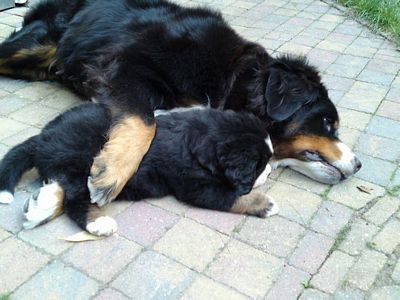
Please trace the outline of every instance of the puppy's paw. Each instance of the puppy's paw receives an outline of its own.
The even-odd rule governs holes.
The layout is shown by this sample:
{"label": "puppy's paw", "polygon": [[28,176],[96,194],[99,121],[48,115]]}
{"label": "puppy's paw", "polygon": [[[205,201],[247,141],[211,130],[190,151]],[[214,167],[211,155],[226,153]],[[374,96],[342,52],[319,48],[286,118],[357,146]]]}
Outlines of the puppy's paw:
{"label": "puppy's paw", "polygon": [[95,221],[89,222],[86,226],[86,230],[90,233],[94,235],[101,236],[109,236],[116,232],[118,227],[117,223],[116,222],[113,218],[106,216],[101,216],[94,220]]}
{"label": "puppy's paw", "polygon": [[279,213],[279,207],[275,201],[270,197],[266,195],[264,195],[265,197],[262,201],[262,207],[254,212],[253,215],[258,217],[263,218],[269,217],[275,215]]}
{"label": "puppy's paw", "polygon": [[5,204],[10,204],[14,199],[14,197],[12,193],[6,190],[2,190],[4,191],[0,191],[0,203]]}
{"label": "puppy's paw", "polygon": [[32,194],[30,198],[25,202],[24,207],[24,216],[26,221],[23,224],[24,229],[31,229],[47,222],[61,214],[63,209],[64,190],[62,188],[57,182],[53,182],[55,183],[48,184],[44,186],[38,191]]}

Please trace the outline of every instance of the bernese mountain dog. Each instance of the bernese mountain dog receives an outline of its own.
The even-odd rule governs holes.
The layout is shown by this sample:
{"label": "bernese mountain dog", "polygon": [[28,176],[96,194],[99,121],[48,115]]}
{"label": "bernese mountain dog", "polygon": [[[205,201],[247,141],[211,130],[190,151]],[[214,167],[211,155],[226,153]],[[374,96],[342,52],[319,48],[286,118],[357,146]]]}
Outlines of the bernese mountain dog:
{"label": "bernese mountain dog", "polygon": [[338,137],[339,118],[317,71],[302,58],[290,56],[271,57],[261,45],[244,39],[231,28],[219,13],[208,8],[194,7],[184,7],[165,0],[43,0],[25,15],[22,29],[11,34],[0,46],[0,74],[35,80],[54,79],[69,87],[86,99],[107,105],[118,120],[111,129],[108,141],[93,161],[88,182],[92,201],[102,205],[116,198],[126,183],[137,170],[156,133],[154,110],[190,106],[195,104],[206,105],[219,109],[246,110],[260,118],[271,135],[275,150],[274,165],[288,166],[324,183],[335,184],[352,175],[360,169],[361,163],[354,154]]}
{"label": "bernese mountain dog", "polygon": [[[205,208],[264,217],[277,213],[278,207],[267,195],[252,190],[254,186],[264,183],[271,168],[268,163],[273,151],[269,136],[262,122],[256,117],[248,113],[202,108],[195,108],[184,111],[163,113],[156,117],[157,132],[149,150],[143,159],[137,172],[127,183],[117,198],[137,201],[146,198],[157,198],[173,194],[178,200],[194,205]],[[26,202],[24,228],[32,228],[57,216],[63,211],[82,228],[96,235],[110,235],[117,229],[116,221],[107,216],[101,216],[98,206],[91,203],[87,181],[94,158],[103,147],[107,140],[107,135],[114,121],[111,112],[104,105],[91,103],[76,107],[62,114],[48,124],[41,133],[16,146],[7,153],[0,164],[0,202],[10,202],[13,198],[14,189],[23,172],[34,167],[38,169],[41,178],[46,184]],[[136,153],[131,151],[130,156],[135,159]]]}

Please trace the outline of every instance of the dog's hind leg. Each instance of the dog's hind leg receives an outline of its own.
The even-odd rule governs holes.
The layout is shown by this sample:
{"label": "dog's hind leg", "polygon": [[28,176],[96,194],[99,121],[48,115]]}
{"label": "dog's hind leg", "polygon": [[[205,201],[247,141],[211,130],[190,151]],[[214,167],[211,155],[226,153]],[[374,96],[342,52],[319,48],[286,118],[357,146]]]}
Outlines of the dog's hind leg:
{"label": "dog's hind leg", "polygon": [[94,235],[101,236],[109,236],[117,231],[117,222],[112,218],[103,214],[97,206],[90,203],[90,196],[86,184],[86,179],[68,183],[68,187],[66,187],[64,207],[66,213],[78,226]]}
{"label": "dog's hind leg", "polygon": [[4,75],[17,78],[21,78],[35,80],[45,80],[50,79],[50,70],[51,66],[54,61],[56,52],[56,44],[50,40],[48,36],[48,26],[45,22],[38,20],[24,26],[20,31],[12,33],[0,46],[0,75]]}
{"label": "dog's hind leg", "polygon": [[62,214],[63,210],[63,205],[64,197],[65,193],[63,187],[57,182],[56,181],[46,184],[42,187],[27,200],[24,206],[24,211],[25,221],[22,226],[26,229],[31,229],[40,225],[46,223],[51,220]]}

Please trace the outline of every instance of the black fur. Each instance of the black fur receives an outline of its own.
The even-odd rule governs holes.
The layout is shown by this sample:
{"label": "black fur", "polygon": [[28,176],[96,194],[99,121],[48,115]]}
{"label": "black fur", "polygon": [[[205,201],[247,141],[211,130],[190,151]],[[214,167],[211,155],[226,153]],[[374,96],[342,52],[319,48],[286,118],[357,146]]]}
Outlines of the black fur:
{"label": "black fur", "polygon": [[[135,200],[173,195],[179,200],[198,206],[215,210],[228,211],[239,197],[250,192],[257,178],[265,168],[271,154],[265,142],[268,135],[259,119],[247,113],[224,112],[212,109],[196,109],[189,111],[169,114],[157,117],[158,130],[149,151],[144,158],[137,173],[127,184],[119,196],[121,199]],[[0,165],[0,189],[13,193],[15,186],[23,172],[33,167],[38,168],[41,179],[47,181],[56,180],[65,190],[64,210],[81,228],[86,229],[88,211],[90,207],[90,196],[86,185],[93,159],[106,141],[107,133],[113,122],[110,112],[104,106],[96,104],[86,104],[65,112],[47,125],[40,134],[13,148],[5,157]]]}
{"label": "black fur", "polygon": [[[223,19],[219,13],[206,8],[185,8],[164,0],[44,0],[25,17],[23,28],[0,45],[0,58],[10,56],[11,52],[40,45],[54,44],[57,48],[50,74],[88,99],[93,98],[122,112],[138,114],[151,123],[154,109],[165,109],[192,104],[209,104],[215,108],[241,110],[246,109],[261,118],[267,126],[289,119],[302,107],[326,106],[331,103],[326,94],[317,71],[302,58],[286,56],[274,59],[259,45],[241,38]],[[15,71],[14,76],[25,76]],[[332,104],[331,112],[337,112]]]}

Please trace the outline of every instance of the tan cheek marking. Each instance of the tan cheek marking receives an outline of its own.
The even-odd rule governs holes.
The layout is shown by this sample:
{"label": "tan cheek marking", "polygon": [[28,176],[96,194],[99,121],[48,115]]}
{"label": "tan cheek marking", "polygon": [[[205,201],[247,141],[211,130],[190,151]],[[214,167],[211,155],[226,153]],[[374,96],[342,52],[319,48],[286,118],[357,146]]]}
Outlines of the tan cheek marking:
{"label": "tan cheek marking", "polygon": [[307,150],[311,150],[320,153],[323,157],[329,161],[336,161],[341,159],[342,154],[341,150],[337,147],[337,141],[331,140],[329,138],[318,136],[311,136],[301,135],[285,141],[277,141],[274,143],[278,146],[275,147],[276,151],[276,155],[278,159],[287,158],[296,158],[300,152]]}
{"label": "tan cheek marking", "polygon": [[333,125],[334,129],[338,130],[340,125],[339,121],[335,121]]}

